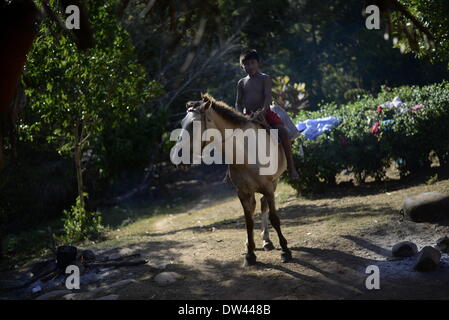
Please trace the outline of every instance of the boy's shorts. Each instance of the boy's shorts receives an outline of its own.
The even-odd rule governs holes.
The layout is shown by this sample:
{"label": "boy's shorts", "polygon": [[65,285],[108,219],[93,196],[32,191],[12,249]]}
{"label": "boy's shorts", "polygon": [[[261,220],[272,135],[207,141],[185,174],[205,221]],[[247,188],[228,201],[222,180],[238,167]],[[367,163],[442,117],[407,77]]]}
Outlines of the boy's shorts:
{"label": "boy's shorts", "polygon": [[268,109],[265,114],[265,118],[267,122],[270,126],[275,125],[283,125],[284,123],[280,117],[279,118],[278,114],[269,109]]}

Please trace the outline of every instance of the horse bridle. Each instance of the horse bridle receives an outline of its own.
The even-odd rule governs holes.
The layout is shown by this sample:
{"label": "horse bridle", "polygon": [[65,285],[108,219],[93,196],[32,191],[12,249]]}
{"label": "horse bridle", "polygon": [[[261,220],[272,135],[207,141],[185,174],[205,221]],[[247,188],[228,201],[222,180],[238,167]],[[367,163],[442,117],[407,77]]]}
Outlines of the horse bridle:
{"label": "horse bridle", "polygon": [[[200,115],[201,119],[201,153],[205,145],[206,141],[203,141],[202,137],[204,130],[206,130],[207,129],[206,124],[205,115],[204,111],[200,111],[198,110],[194,107],[190,107],[187,109],[187,113],[190,112],[196,113]],[[203,106],[202,104],[201,106]]]}

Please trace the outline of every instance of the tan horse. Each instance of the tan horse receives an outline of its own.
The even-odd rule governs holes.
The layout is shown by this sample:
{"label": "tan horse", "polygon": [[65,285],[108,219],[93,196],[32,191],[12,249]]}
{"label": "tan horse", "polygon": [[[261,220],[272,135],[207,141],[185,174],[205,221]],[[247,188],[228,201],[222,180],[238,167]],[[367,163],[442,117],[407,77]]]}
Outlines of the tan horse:
{"label": "tan horse", "polygon": [[[281,257],[283,262],[287,262],[292,259],[291,252],[287,246],[287,242],[281,231],[280,222],[276,212],[275,201],[274,195],[279,177],[286,169],[286,159],[281,144],[277,143],[277,169],[275,173],[271,175],[261,175],[259,170],[262,165],[257,162],[255,164],[251,164],[246,156],[244,164],[230,164],[229,167],[230,178],[236,189],[244,211],[247,231],[247,253],[244,261],[244,265],[252,265],[256,263],[255,246],[253,231],[254,225],[254,213],[256,205],[255,195],[256,191],[264,196],[261,198],[262,218],[262,232],[265,250],[270,250],[274,249],[268,235],[268,216],[271,223],[277,233],[282,251]],[[217,101],[209,95],[205,93],[200,101],[187,102],[187,115],[182,121],[182,128],[190,134],[190,146],[194,143],[193,127],[192,123],[195,121],[200,121],[202,134],[206,129],[216,129],[220,132],[222,137],[226,136],[225,129],[265,129],[261,124],[251,119],[225,104],[224,102]],[[203,141],[199,142],[202,150],[209,144]],[[222,144],[222,154],[224,154],[224,144]],[[183,164],[179,167],[184,168],[188,166]],[[267,133],[266,139],[271,139]],[[180,141],[178,137],[178,145]]]}

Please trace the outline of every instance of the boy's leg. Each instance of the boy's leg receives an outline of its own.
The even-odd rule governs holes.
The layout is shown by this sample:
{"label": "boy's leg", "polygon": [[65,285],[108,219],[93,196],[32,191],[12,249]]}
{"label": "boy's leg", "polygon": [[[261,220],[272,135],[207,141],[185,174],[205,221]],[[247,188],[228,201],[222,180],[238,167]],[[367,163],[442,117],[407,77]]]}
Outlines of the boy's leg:
{"label": "boy's leg", "polygon": [[291,142],[289,138],[287,130],[282,126],[284,125],[272,125],[273,129],[278,129],[279,136],[286,156],[287,164],[288,169],[290,177],[294,180],[298,179],[299,175],[294,165],[294,164],[291,147]]}

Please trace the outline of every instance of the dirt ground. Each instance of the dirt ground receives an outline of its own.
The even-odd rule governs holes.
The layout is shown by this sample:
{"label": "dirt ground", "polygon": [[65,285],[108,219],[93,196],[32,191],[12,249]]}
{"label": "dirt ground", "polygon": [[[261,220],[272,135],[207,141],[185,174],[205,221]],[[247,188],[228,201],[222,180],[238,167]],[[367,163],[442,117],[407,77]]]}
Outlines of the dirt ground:
{"label": "dirt ground", "polygon": [[[449,256],[444,253],[438,270],[427,273],[420,273],[412,270],[416,257],[396,260],[391,257],[391,247],[398,242],[406,240],[415,242],[419,249],[427,245],[435,245],[438,238],[449,234],[448,224],[415,223],[403,220],[399,213],[404,198],[408,195],[429,191],[449,192],[449,179],[442,179],[428,186],[425,181],[395,182],[357,188],[334,189],[319,197],[311,198],[296,197],[295,190],[281,182],[276,193],[277,206],[283,232],[292,251],[294,261],[281,263],[278,240],[274,230],[270,228],[270,236],[277,249],[263,252],[260,231],[260,204],[258,200],[256,212],[256,252],[258,263],[251,267],[242,267],[245,251],[246,231],[241,206],[231,185],[223,185],[221,181],[223,170],[208,172],[213,178],[202,182],[193,178],[173,182],[167,192],[173,197],[171,214],[134,220],[108,234],[110,240],[92,245],[90,249],[107,254],[127,254],[139,252],[149,263],[138,267],[121,268],[118,278],[138,281],[112,291],[122,299],[449,299]],[[367,277],[366,268],[371,265],[379,266],[380,273],[380,290],[368,290],[365,285]],[[154,276],[164,271],[177,273],[182,277],[173,283],[161,286],[154,280]]]}

